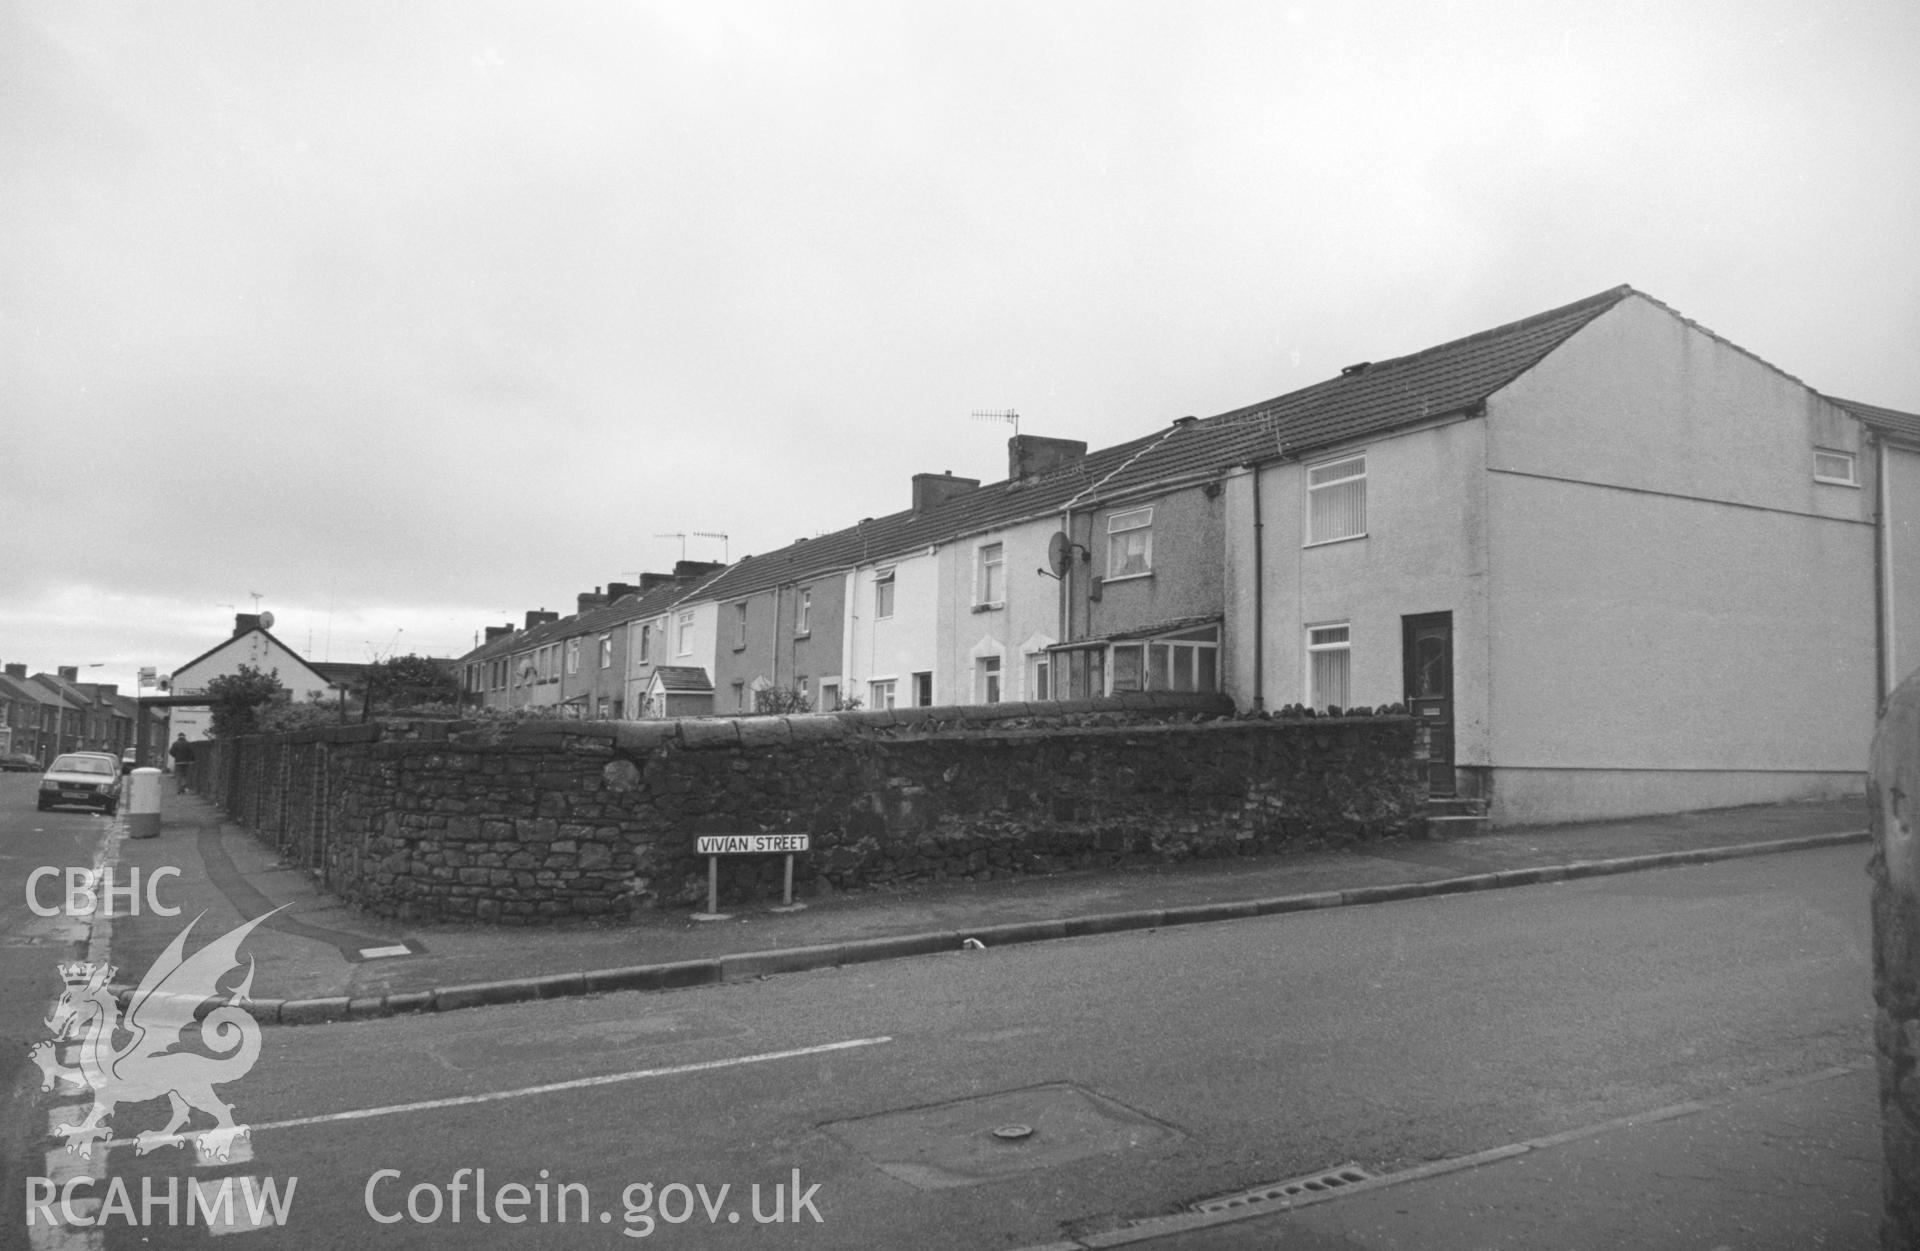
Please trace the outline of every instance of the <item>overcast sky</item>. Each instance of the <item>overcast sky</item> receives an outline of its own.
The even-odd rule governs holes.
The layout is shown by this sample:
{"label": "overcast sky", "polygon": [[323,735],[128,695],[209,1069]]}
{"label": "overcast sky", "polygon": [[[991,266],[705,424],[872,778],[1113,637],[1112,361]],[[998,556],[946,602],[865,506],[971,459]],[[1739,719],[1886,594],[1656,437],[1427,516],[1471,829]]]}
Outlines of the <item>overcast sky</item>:
{"label": "overcast sky", "polygon": [[0,0],[0,659],[133,687],[139,666],[169,671],[227,637],[235,610],[272,609],[279,638],[315,660],[465,652],[480,629],[681,557],[683,531],[688,558],[735,558],[906,507],[913,472],[1004,478],[1009,427],[971,419],[975,410],[1018,410],[1022,432],[1115,444],[1189,413],[1207,416],[1628,282],[1826,393],[1920,412],[1920,6],[1910,0],[1516,3],[493,3]]}

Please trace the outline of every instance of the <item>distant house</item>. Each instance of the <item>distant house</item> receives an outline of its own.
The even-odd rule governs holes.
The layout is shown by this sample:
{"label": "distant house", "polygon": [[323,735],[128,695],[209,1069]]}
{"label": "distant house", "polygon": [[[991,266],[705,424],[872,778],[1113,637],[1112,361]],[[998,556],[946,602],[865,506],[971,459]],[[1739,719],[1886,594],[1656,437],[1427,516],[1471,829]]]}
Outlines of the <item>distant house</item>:
{"label": "distant house", "polygon": [[59,752],[72,749],[62,744],[63,719],[70,725],[70,708],[67,700],[43,684],[32,681],[28,674],[26,665],[9,663],[0,677],[0,700],[4,700],[12,745],[10,750],[30,754],[47,764]]}
{"label": "distant house", "polygon": [[170,696],[165,700],[171,707],[171,734],[185,734],[191,742],[209,738],[211,713],[203,701],[210,683],[218,677],[237,675],[243,665],[274,675],[293,702],[303,702],[313,696],[324,696],[334,688],[325,675],[270,633],[257,614],[237,613],[233,632],[226,640],[173,670]]}
{"label": "distant house", "polygon": [[616,719],[640,717],[646,677],[651,673],[651,634],[644,628],[691,589],[723,568],[709,562],[681,561],[672,573],[642,573],[637,584],[614,582],[576,596],[577,612],[564,617],[545,610],[528,611],[522,630],[508,625],[486,627],[482,643],[452,664],[462,683],[464,701],[470,706],[493,709],[550,708],[555,718]]}

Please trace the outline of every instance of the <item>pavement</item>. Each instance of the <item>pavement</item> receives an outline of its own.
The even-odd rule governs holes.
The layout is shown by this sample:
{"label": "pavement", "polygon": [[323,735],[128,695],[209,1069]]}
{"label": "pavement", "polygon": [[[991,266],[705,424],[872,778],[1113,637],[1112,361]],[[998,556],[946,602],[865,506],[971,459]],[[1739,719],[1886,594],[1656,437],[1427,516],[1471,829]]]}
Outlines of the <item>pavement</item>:
{"label": "pavement", "polygon": [[1741,808],[1599,823],[1515,828],[1436,840],[1397,839],[1348,850],[1099,870],[986,882],[941,882],[900,889],[816,895],[795,911],[777,911],[774,902],[736,909],[725,921],[695,921],[691,912],[659,910],[627,923],[581,922],[543,928],[396,921],[345,905],[197,795],[164,794],[158,837],[129,838],[125,813],[112,821],[103,855],[123,889],[138,870],[142,899],[137,913],[117,894],[114,917],[94,917],[93,959],[108,954],[130,986],[190,920],[198,919],[190,947],[264,915],[241,951],[255,962],[253,1013],[265,1024],[311,1024],[613,991],[669,989],[963,948],[968,941],[992,946],[1484,890],[1867,840],[1864,803],[1813,803]]}
{"label": "pavement", "polygon": [[[201,798],[166,794],[158,837],[131,839],[124,815],[110,823],[101,854],[121,888],[140,870],[140,911],[117,895],[115,917],[94,917],[91,958],[111,958],[129,983],[196,917],[194,945],[262,916],[241,952],[254,960],[254,1014],[278,1026],[366,1019],[569,995],[675,988],[910,955],[1234,919],[1486,890],[1868,841],[1863,802],[1776,805],[1587,824],[1514,828],[1435,840],[1391,840],[1348,850],[814,896],[798,911],[775,911],[771,900],[715,922],[664,909],[633,922],[534,928],[397,922],[343,905]],[[1870,1247],[1877,1243],[1881,1161],[1875,1079],[1868,1062],[1378,1177],[1269,1187],[1219,1208],[1088,1232],[1046,1251],[1138,1246],[1174,1251],[1260,1246],[1326,1251],[1516,1247]]]}

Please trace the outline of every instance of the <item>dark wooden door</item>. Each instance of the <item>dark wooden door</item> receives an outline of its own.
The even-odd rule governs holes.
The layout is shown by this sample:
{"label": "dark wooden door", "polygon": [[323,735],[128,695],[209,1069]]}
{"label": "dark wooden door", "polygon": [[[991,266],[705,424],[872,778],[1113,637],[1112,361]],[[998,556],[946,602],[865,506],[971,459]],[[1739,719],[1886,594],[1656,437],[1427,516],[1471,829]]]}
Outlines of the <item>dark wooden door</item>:
{"label": "dark wooden door", "polygon": [[1406,701],[1409,711],[1427,727],[1429,741],[1428,772],[1429,793],[1436,795],[1454,795],[1454,713],[1451,612],[1403,616],[1403,649]]}

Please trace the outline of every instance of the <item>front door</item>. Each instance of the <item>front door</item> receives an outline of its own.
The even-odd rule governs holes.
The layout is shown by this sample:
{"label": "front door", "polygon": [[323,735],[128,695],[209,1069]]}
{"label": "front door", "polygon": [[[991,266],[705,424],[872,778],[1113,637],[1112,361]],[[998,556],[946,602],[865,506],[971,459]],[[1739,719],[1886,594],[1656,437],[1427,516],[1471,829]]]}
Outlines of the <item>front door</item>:
{"label": "front door", "polygon": [[1406,706],[1427,728],[1429,737],[1428,780],[1430,794],[1451,796],[1455,791],[1451,612],[1403,616],[1403,647]]}

